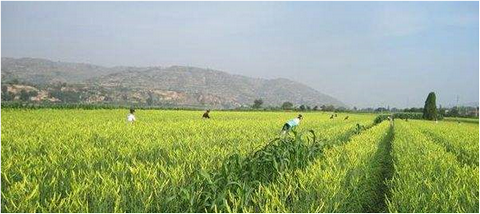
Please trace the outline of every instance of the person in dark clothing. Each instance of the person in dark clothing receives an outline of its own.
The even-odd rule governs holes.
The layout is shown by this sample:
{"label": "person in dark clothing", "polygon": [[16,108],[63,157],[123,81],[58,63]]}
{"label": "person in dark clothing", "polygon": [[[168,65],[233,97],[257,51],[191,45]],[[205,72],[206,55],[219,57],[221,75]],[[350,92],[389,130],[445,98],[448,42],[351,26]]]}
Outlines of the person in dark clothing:
{"label": "person in dark clothing", "polygon": [[202,119],[210,119],[209,112],[210,114],[210,110],[205,110],[207,111],[203,114]]}
{"label": "person in dark clothing", "polygon": [[346,120],[350,119],[349,118],[349,116],[347,116],[343,119]]}
{"label": "person in dark clothing", "polygon": [[356,132],[355,130],[356,134],[358,134],[363,130],[365,130],[365,127],[364,126],[357,123],[356,126]]}
{"label": "person in dark clothing", "polygon": [[334,117],[333,113],[330,117],[330,119],[333,119]]}

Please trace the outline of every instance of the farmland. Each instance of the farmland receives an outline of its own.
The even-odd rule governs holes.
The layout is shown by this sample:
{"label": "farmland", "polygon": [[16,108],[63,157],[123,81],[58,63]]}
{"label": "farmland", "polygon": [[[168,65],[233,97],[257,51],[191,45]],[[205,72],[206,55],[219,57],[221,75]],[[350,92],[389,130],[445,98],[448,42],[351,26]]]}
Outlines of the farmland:
{"label": "farmland", "polygon": [[443,121],[437,123],[415,120],[396,120],[393,127],[387,120],[374,125],[376,115],[339,113],[334,119],[329,119],[331,113],[315,112],[303,112],[304,119],[295,134],[279,137],[278,133],[284,122],[299,114],[294,112],[213,112],[211,120],[202,120],[200,111],[174,111],[140,110],[135,114],[138,120],[133,124],[126,124],[126,110],[24,110],[2,109],[1,140],[1,174],[2,212],[475,212],[479,212],[478,123],[462,123]]}

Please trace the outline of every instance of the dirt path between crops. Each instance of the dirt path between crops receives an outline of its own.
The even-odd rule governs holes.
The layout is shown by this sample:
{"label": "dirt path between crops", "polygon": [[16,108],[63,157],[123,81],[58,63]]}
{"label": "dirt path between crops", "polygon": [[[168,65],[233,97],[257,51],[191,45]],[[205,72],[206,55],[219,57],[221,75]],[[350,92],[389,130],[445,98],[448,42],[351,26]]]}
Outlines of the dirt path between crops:
{"label": "dirt path between crops", "polygon": [[389,129],[387,134],[382,141],[381,141],[372,161],[372,164],[379,168],[379,172],[382,178],[382,182],[379,182],[376,187],[376,197],[373,197],[371,203],[367,206],[365,208],[364,212],[375,213],[381,213],[388,212],[387,200],[390,196],[390,190],[387,184],[387,182],[391,180],[393,176],[394,170],[393,161],[391,153],[392,149],[392,144],[394,137],[394,129],[392,125]]}

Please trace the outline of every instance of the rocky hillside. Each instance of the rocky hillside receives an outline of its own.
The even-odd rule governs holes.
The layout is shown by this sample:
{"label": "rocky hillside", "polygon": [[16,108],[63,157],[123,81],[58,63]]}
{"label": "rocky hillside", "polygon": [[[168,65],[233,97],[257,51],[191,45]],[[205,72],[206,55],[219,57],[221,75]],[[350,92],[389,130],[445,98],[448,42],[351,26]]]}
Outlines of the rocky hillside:
{"label": "rocky hillside", "polygon": [[9,81],[15,79],[35,84],[49,84],[62,82],[69,83],[78,83],[90,78],[97,77],[111,73],[118,72],[118,70],[103,67],[84,63],[76,63],[54,62],[49,60],[34,58],[22,58],[18,59],[12,58],[2,57],[1,68],[2,82]]}
{"label": "rocky hillside", "polygon": [[[334,98],[319,92],[303,84],[285,79],[261,79],[229,74],[225,72],[208,69],[181,66],[161,67],[105,67],[81,63],[74,63],[54,62],[42,59],[22,58],[23,59],[2,58],[2,86],[13,82],[37,86],[39,91],[43,90],[55,95],[60,96],[68,91],[70,97],[78,94],[78,102],[89,103],[114,103],[118,104],[141,103],[152,105],[204,106],[220,108],[232,108],[251,105],[255,99],[262,99],[266,105],[277,106],[287,101],[295,104],[344,106],[344,104]],[[16,87],[1,88],[7,91]]]}

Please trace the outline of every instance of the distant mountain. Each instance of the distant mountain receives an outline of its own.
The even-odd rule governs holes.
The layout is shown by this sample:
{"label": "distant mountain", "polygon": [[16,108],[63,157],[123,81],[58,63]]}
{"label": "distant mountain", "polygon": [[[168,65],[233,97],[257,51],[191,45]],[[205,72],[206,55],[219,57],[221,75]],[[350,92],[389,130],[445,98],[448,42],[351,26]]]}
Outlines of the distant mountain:
{"label": "distant mountain", "polygon": [[[319,92],[303,84],[285,79],[261,79],[229,74],[225,72],[208,69],[181,66],[161,67],[105,67],[81,63],[73,63],[55,62],[43,59],[23,58],[19,59],[7,58],[2,58],[2,85],[8,82],[19,81],[27,84],[40,85],[52,95],[51,90],[72,91],[80,95],[79,102],[94,103],[147,103],[151,105],[205,106],[223,108],[232,108],[251,105],[255,99],[262,99],[266,105],[278,106],[287,101],[299,105],[303,104],[312,106],[323,105],[345,106],[343,103],[332,97]],[[57,86],[62,83],[68,83],[61,86]]]}
{"label": "distant mountain", "polygon": [[34,58],[22,58],[18,59],[12,58],[2,57],[1,67],[2,79],[3,82],[15,79],[36,84],[49,84],[59,82],[74,83],[78,83],[90,78],[98,77],[104,75],[116,72],[119,70],[83,63],[76,63],[54,62],[49,60]]}

